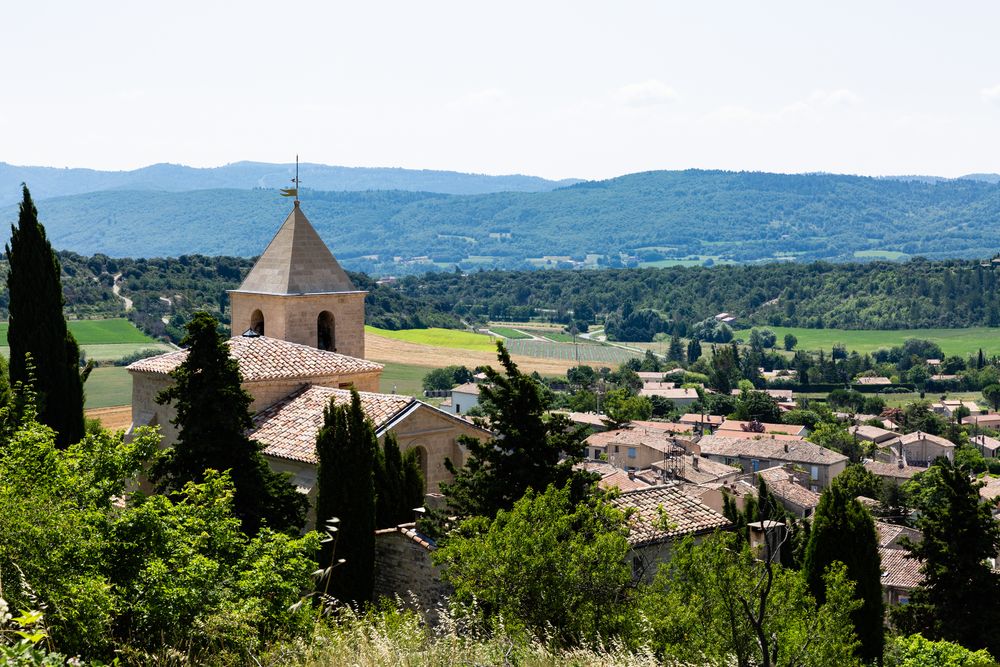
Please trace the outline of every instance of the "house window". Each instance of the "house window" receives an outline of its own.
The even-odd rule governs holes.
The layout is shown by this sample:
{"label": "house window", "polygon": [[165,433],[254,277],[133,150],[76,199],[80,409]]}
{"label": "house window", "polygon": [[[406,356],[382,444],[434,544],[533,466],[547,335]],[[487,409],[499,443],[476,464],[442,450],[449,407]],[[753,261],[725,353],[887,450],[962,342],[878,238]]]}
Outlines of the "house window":
{"label": "house window", "polygon": [[633,459],[637,457],[637,448],[633,447],[629,447],[628,450],[628,458]]}
{"label": "house window", "polygon": [[752,459],[751,461],[752,469],[753,472],[758,472],[760,465],[760,461],[756,459]]}
{"label": "house window", "polygon": [[614,453],[620,453],[620,447],[617,445],[615,445],[614,448]]}
{"label": "house window", "polygon": [[599,459],[600,457],[600,450],[598,449],[594,449],[593,452],[593,458],[595,459]]}
{"label": "house window", "polygon": [[461,409],[460,404],[456,403],[454,407],[455,407],[455,413],[457,414],[461,414]]}
{"label": "house window", "polygon": [[818,480],[819,476],[819,471],[818,466],[814,465],[810,467],[810,480]]}

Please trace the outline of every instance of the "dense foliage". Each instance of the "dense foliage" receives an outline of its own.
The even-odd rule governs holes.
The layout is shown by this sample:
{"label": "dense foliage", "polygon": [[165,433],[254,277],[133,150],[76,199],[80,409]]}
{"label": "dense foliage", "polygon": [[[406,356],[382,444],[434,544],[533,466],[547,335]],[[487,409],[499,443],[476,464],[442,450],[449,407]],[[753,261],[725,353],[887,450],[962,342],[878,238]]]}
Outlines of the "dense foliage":
{"label": "dense foliage", "polygon": [[551,484],[561,487],[571,481],[575,500],[582,498],[593,481],[592,475],[572,469],[574,464],[582,459],[585,430],[574,426],[564,415],[546,415],[551,399],[537,380],[519,370],[502,343],[497,341],[498,357],[503,373],[488,366],[484,371],[488,380],[480,386],[480,406],[495,437],[483,440],[463,435],[459,442],[469,451],[465,463],[461,468],[446,459],[446,465],[456,479],[440,486],[450,508],[460,516],[484,516],[492,519],[500,509],[510,509],[529,488],[541,493]]}

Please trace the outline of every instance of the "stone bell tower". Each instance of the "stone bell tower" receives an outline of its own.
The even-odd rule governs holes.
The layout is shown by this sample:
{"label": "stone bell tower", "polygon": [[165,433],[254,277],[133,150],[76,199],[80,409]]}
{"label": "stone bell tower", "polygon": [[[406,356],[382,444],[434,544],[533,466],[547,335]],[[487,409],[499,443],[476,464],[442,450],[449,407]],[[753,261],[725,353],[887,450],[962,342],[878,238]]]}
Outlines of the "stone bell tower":
{"label": "stone bell tower", "polygon": [[234,336],[250,330],[266,336],[360,358],[365,356],[364,325],[366,291],[358,291],[305,216],[297,199],[293,209],[238,289],[230,291],[232,332]]}

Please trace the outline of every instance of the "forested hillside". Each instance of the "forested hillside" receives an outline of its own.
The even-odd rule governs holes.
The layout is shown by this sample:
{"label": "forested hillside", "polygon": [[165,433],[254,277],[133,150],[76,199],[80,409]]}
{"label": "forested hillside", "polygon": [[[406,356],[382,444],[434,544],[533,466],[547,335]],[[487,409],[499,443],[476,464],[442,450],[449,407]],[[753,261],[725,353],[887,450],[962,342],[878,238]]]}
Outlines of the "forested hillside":
{"label": "forested hillside", "polygon": [[[558,321],[597,324],[627,308],[656,310],[667,331],[678,325],[681,333],[722,311],[734,314],[739,325],[759,325],[851,329],[957,328],[1000,325],[1000,263],[956,260],[934,261],[919,259],[906,262],[795,263],[591,271],[482,271],[465,274],[439,272],[401,278],[394,283],[380,284],[365,274],[351,273],[357,288],[368,291],[366,322],[382,328],[462,327],[461,320],[511,319],[520,320],[541,316]],[[123,316],[123,302],[111,292],[118,274],[120,293],[135,303],[129,317],[150,334],[180,336],[180,327],[196,309],[206,309],[228,323],[227,291],[238,286],[254,259],[192,255],[166,259],[117,259],[102,255],[87,257],[61,251],[66,309],[71,317]],[[0,280],[0,317],[6,317],[6,286]],[[0,276],[6,275],[6,263],[0,259]]]}
{"label": "forested hillside", "polygon": [[482,318],[522,320],[543,310],[569,322],[568,312],[581,309],[594,313],[598,321],[608,314],[621,311],[626,302],[636,309],[651,308],[686,327],[724,311],[735,315],[738,323],[819,328],[888,329],[937,327],[1000,326],[1000,265],[962,260],[930,261],[921,259],[904,262],[778,264],[591,271],[478,272],[463,276],[443,272],[402,278],[396,288],[443,310],[450,308],[460,315]]}
{"label": "forested hillside", "polygon": [[[147,190],[184,191],[219,188],[253,189],[287,187],[295,172],[295,163],[278,164],[243,161],[212,168],[195,168],[173,164],[157,164],[129,171],[104,171],[78,168],[68,169],[11,165],[0,161],[0,204],[6,205],[17,201],[18,185],[27,182],[38,199],[105,190]],[[448,171],[393,168],[356,168],[304,163],[300,165],[300,176],[309,187],[319,190],[337,191],[392,190],[437,192],[455,194],[472,194],[505,191],[544,191],[579,182],[575,179],[553,181],[533,176],[515,175],[496,176]]]}
{"label": "forested hillside", "polygon": [[[643,173],[536,193],[509,192],[464,196],[411,192],[302,192],[303,207],[315,227],[348,268],[376,274],[406,274],[434,269],[519,268],[581,264],[608,266],[682,260],[692,264],[776,260],[930,257],[980,257],[996,248],[994,229],[1000,218],[1000,185],[961,179],[934,183],[844,176],[685,171]],[[106,191],[41,201],[40,214],[56,247],[88,254],[167,256],[201,253],[246,256],[260,252],[289,209],[274,190],[221,190],[185,192]],[[13,208],[0,209],[0,219],[12,219]]]}

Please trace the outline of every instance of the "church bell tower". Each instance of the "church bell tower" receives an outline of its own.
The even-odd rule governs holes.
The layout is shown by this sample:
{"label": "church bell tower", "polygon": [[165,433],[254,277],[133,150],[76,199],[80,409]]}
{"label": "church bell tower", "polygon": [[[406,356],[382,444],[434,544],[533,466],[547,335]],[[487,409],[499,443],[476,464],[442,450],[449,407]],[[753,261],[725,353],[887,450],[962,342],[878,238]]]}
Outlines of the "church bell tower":
{"label": "church bell tower", "polygon": [[230,291],[232,334],[237,335],[252,330],[259,334],[359,358],[365,358],[364,328],[366,291],[358,291],[301,210],[300,203],[296,198],[293,209],[238,289]]}

